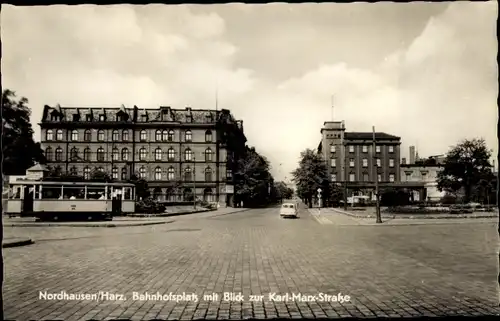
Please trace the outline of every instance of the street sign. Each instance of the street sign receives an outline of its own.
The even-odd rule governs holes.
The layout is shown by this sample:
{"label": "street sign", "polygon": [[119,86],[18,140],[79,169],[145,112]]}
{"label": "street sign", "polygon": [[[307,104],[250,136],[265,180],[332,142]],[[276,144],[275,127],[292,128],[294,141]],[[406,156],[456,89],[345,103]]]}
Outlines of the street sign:
{"label": "street sign", "polygon": [[321,194],[322,190],[323,189],[319,188],[317,190],[318,194]]}

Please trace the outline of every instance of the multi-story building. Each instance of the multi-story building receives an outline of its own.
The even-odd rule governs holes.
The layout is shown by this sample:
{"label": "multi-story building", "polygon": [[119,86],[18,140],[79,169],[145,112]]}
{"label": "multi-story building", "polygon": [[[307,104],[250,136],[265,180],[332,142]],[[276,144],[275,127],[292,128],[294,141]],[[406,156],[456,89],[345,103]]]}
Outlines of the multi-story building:
{"label": "multi-story building", "polygon": [[401,181],[404,183],[423,183],[423,189],[416,190],[412,191],[412,199],[415,201],[439,201],[445,194],[445,192],[440,192],[437,187],[437,175],[443,168],[443,155],[432,156],[427,159],[422,160],[415,156],[415,148],[410,145],[410,163],[401,164]]}
{"label": "multi-story building", "polygon": [[41,124],[42,144],[49,166],[57,167],[64,172],[89,178],[93,170],[99,170],[110,174],[115,180],[128,180],[133,174],[147,180],[152,193],[158,199],[172,202],[189,201],[195,197],[209,201],[216,201],[223,205],[233,206],[234,184],[232,172],[239,156],[244,149],[246,140],[243,129],[243,121],[234,119],[229,110],[221,110],[175,109],[164,107],[154,109],[124,108],[78,108],[44,106]]}
{"label": "multi-story building", "polygon": [[[396,183],[400,181],[400,137],[395,136],[380,132],[375,132],[375,139],[376,145],[374,151],[373,144],[373,132],[346,132],[344,121],[340,122],[335,122],[325,122],[323,128],[321,129],[322,139],[318,147],[318,151],[326,162],[331,181],[344,182],[349,185],[350,190],[356,190],[363,194],[363,188],[372,188],[376,179],[381,183]],[[371,194],[371,190],[366,192]]]}

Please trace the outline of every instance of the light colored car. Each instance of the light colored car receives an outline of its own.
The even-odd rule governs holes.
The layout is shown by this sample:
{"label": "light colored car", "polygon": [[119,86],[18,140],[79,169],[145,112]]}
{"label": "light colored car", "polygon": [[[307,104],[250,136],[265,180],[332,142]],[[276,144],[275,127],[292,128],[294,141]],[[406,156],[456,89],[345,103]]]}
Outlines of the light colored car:
{"label": "light colored car", "polygon": [[291,217],[298,218],[298,210],[297,203],[293,202],[286,202],[282,204],[280,211],[280,216],[284,218],[287,217]]}

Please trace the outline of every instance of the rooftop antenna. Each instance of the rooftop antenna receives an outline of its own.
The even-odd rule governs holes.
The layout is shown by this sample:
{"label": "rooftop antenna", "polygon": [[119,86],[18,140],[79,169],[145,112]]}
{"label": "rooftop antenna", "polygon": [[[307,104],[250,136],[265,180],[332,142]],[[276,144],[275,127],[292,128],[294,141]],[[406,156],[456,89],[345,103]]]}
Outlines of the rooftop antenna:
{"label": "rooftop antenna", "polygon": [[334,95],[332,95],[331,98],[331,120],[333,123],[334,119]]}

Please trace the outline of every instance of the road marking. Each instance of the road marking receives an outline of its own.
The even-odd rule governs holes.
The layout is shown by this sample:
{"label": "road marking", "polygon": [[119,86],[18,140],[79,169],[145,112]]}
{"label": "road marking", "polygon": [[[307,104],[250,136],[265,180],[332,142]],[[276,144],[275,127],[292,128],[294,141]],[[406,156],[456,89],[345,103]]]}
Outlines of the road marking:
{"label": "road marking", "polygon": [[319,224],[324,225],[331,225],[334,223],[328,219],[320,214],[320,211],[317,209],[310,209],[309,212],[311,215]]}

